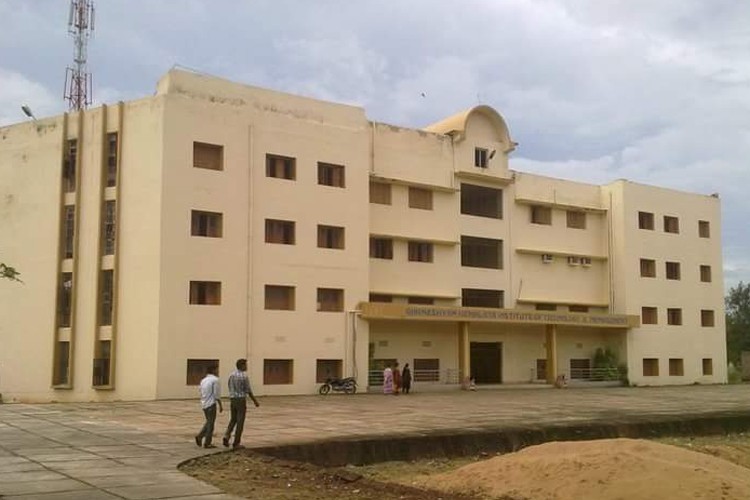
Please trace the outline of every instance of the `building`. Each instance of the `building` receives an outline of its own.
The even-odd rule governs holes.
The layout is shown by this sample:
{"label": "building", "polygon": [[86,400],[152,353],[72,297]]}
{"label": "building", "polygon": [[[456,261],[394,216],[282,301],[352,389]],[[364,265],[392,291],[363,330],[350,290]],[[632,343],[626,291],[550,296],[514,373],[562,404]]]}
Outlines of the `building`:
{"label": "building", "polygon": [[5,401],[141,400],[192,397],[208,363],[218,362],[225,378],[239,357],[249,357],[251,378],[258,394],[308,394],[330,375],[355,375],[361,387],[377,384],[382,365],[395,359],[414,368],[417,387],[456,387],[470,375],[479,383],[553,382],[560,373],[574,379],[600,379],[602,367],[595,363],[597,349],[609,349],[626,368],[630,384],[648,385],[726,382],[726,365],[719,199],[619,180],[600,187],[509,170],[509,155],[515,147],[504,119],[489,106],[479,106],[420,130],[370,122],[362,109],[241,85],[208,76],[172,70],[161,79],[154,97],[0,128],[0,259],[21,270],[24,284],[0,281],[0,389]]}

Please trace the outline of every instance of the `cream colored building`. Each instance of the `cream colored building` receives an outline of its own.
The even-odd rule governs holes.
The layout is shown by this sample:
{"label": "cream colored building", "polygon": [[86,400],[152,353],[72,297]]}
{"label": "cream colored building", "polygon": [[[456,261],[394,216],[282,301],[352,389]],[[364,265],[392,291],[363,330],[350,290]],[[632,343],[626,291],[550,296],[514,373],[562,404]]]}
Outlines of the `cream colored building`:
{"label": "cream colored building", "polygon": [[22,271],[23,284],[0,280],[0,391],[5,401],[139,400],[192,397],[207,365],[216,362],[225,378],[238,358],[247,357],[256,394],[312,394],[327,375],[355,375],[361,388],[377,386],[382,364],[395,361],[412,366],[417,390],[457,387],[471,375],[478,384],[553,382],[560,374],[577,381],[607,378],[594,360],[597,349],[609,349],[626,368],[631,385],[726,383],[726,364],[719,198],[618,181],[600,187],[509,170],[509,154],[516,148],[504,119],[489,106],[480,106],[420,130],[370,122],[362,109],[242,85],[174,69],[161,79],[154,97],[0,128],[0,259]]}

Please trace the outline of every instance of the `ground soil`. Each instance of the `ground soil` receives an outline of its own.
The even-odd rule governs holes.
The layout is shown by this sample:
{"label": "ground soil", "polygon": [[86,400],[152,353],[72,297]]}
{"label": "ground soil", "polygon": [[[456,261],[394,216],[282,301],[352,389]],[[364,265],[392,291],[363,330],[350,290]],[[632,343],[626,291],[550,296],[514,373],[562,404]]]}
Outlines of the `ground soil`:
{"label": "ground soil", "polygon": [[[237,496],[262,499],[337,500],[349,499],[378,500],[463,500],[486,499],[527,500],[575,498],[660,498],[750,499],[750,433],[726,436],[679,438],[665,438],[655,441],[621,439],[586,442],[549,443],[504,455],[485,455],[452,459],[428,459],[411,462],[390,462],[366,466],[326,469],[307,464],[276,459],[245,450],[202,457],[182,466],[183,471]],[[656,497],[654,488],[659,488],[660,494]]]}

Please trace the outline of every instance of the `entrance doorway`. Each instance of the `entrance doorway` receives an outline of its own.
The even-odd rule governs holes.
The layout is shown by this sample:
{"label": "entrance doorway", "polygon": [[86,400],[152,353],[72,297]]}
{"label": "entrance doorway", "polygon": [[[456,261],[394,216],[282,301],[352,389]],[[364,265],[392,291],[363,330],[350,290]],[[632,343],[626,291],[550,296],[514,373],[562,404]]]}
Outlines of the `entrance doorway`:
{"label": "entrance doorway", "polygon": [[477,384],[497,384],[502,383],[502,342],[470,342],[470,363],[472,375]]}

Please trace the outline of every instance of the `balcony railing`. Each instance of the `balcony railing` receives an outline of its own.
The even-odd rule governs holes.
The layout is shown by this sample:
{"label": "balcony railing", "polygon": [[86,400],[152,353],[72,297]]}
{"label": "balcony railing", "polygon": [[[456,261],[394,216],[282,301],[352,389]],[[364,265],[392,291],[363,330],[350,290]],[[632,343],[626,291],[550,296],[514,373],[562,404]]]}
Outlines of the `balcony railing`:
{"label": "balcony railing", "polygon": [[[459,384],[461,379],[459,369],[425,370],[412,370],[412,371],[412,383],[423,384]],[[383,386],[383,370],[370,370],[368,373],[368,386]]]}

